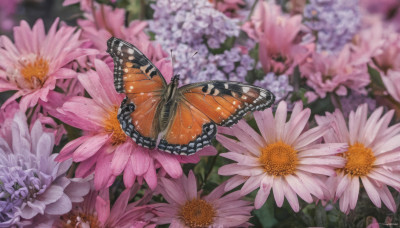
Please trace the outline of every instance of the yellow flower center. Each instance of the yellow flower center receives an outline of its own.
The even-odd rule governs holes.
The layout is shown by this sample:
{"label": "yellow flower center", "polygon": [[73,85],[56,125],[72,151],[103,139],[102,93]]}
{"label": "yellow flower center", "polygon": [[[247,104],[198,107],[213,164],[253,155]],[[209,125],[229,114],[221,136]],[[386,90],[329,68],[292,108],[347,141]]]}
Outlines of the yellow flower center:
{"label": "yellow flower center", "polygon": [[365,147],[362,143],[354,143],[356,144],[350,146],[348,150],[341,155],[347,160],[347,161],[343,169],[344,172],[353,176],[364,176],[368,174],[371,170],[376,159],[373,152],[370,148]]}
{"label": "yellow flower center", "polygon": [[296,168],[298,163],[297,152],[292,146],[288,145],[281,141],[270,144],[266,147],[262,149],[261,154],[259,158],[260,163],[261,163],[265,170],[269,175],[280,176],[284,176],[292,174],[296,171]]}
{"label": "yellow flower center", "polygon": [[96,228],[100,228],[101,226],[100,222],[98,220],[97,216],[96,216],[92,214],[87,214],[80,212],[72,211],[67,214],[61,216],[60,219],[59,226],[54,226],[56,227],[71,228],[80,228],[87,227]]}
{"label": "yellow flower center", "polygon": [[39,86],[43,85],[47,77],[49,66],[48,62],[42,58],[37,57],[35,61],[30,63],[24,64],[24,66],[20,71],[21,75],[24,77],[25,81],[31,84],[33,88],[37,88]]}
{"label": "yellow flower center", "polygon": [[192,228],[196,228],[207,227],[212,224],[216,213],[212,205],[205,201],[206,200],[197,199],[193,199],[193,200],[186,202],[186,203],[181,209],[180,214],[182,219],[186,225]]}
{"label": "yellow flower center", "polygon": [[108,116],[104,122],[105,124],[104,126],[105,130],[108,134],[112,134],[111,139],[113,145],[116,145],[121,144],[125,142],[127,138],[127,136],[123,130],[121,129],[119,121],[117,118],[118,111],[118,107],[115,107],[110,111]]}

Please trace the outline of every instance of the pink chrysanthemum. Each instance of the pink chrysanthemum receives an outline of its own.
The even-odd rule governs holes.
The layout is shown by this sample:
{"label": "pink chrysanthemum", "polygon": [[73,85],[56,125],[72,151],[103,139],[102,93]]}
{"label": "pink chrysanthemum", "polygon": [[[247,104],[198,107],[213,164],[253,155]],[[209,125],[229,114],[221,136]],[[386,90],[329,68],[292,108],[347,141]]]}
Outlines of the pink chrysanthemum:
{"label": "pink chrysanthemum", "polygon": [[297,39],[302,29],[306,29],[301,23],[302,18],[300,15],[292,16],[285,15],[281,12],[281,8],[277,5],[263,1],[259,1],[256,6],[254,13],[251,18],[250,22],[245,23],[242,28],[249,36],[260,44],[259,53],[259,58],[265,73],[273,72],[278,75],[285,74],[290,74],[294,67],[302,61],[311,53],[310,50],[314,49],[314,45],[310,43],[299,43]]}
{"label": "pink chrysanthemum", "polygon": [[259,188],[255,201],[255,208],[260,208],[266,201],[272,188],[277,207],[281,207],[285,197],[295,212],[299,211],[298,195],[305,201],[309,203],[313,202],[313,195],[320,199],[324,199],[324,183],[319,179],[325,175],[335,175],[334,169],[343,166],[344,159],[335,155],[343,149],[344,143],[334,143],[322,144],[317,141],[329,130],[329,125],[320,126],[304,131],[310,115],[310,109],[302,110],[302,103],[296,103],[290,119],[287,123],[287,106],[285,102],[280,102],[274,118],[271,109],[260,112],[255,112],[254,116],[261,134],[256,133],[245,121],[241,121],[231,129],[224,129],[222,133],[236,137],[239,141],[234,140],[219,134],[216,139],[231,152],[220,154],[238,163],[224,165],[219,170],[219,175],[237,175],[229,180],[225,190],[229,190],[244,183],[240,194],[245,195]]}
{"label": "pink chrysanthemum", "polygon": [[300,70],[303,77],[307,79],[307,84],[315,90],[315,92],[319,97],[324,98],[327,93],[334,93],[340,96],[344,96],[347,95],[347,89],[351,89],[359,93],[365,94],[366,92],[365,87],[370,83],[369,75],[367,71],[367,67],[365,63],[361,64],[355,64],[352,60],[351,52],[349,47],[345,46],[339,54],[319,53],[313,53],[312,57],[307,59],[306,63],[300,66]]}
{"label": "pink chrysanthemum", "polygon": [[168,203],[164,203],[155,205],[155,212],[157,216],[154,220],[159,224],[170,224],[170,227],[178,228],[193,227],[249,227],[247,221],[251,216],[250,214],[253,208],[250,202],[241,200],[239,192],[235,192],[225,195],[225,183],[223,183],[206,196],[201,196],[201,191],[197,192],[197,186],[195,176],[191,170],[187,178],[184,174],[179,180],[173,180],[161,178],[159,190]]}
{"label": "pink chrysanthemum", "polygon": [[339,205],[341,210],[346,213],[355,208],[357,202],[360,189],[360,180],[367,194],[376,207],[381,207],[381,201],[392,211],[396,211],[396,204],[388,188],[388,185],[400,190],[400,173],[395,172],[400,165],[400,124],[388,127],[394,113],[393,109],[381,117],[384,108],[381,107],[374,111],[369,118],[367,118],[368,110],[367,103],[358,107],[356,112],[352,111],[349,116],[348,126],[341,112],[337,110],[332,114],[327,113],[327,117],[317,117],[318,124],[324,125],[328,122],[331,122],[332,130],[324,136],[325,141],[329,143],[346,143],[348,148],[344,152],[339,155],[347,160],[341,168],[336,170],[337,175],[329,177],[327,182],[330,192],[332,198],[340,199]]}
{"label": "pink chrysanthemum", "polygon": [[44,25],[42,20],[38,20],[31,30],[26,21],[21,21],[20,26],[14,27],[14,34],[15,44],[5,36],[0,36],[0,92],[13,90],[17,91],[4,105],[22,96],[20,103],[21,110],[24,110],[37,104],[38,100],[48,101],[48,92],[55,88],[56,80],[61,79],[72,78],[76,76],[76,72],[64,66],[70,62],[79,57],[90,54],[97,54],[95,50],[80,48],[82,41],[79,41],[80,32],[75,32],[75,27],[61,26],[57,32],[58,19],[56,19],[46,36],[45,32]]}
{"label": "pink chrysanthemum", "polygon": [[137,185],[123,191],[116,200],[110,209],[109,188],[98,191],[92,190],[84,198],[83,202],[74,204],[73,208],[70,212],[59,217],[52,226],[54,228],[96,228],[94,227],[111,228],[117,227],[120,228],[137,228],[150,227],[154,228],[156,226],[150,224],[150,220],[155,216],[152,212],[152,206],[148,205],[144,205],[151,199],[151,194],[147,193],[143,198],[135,202],[129,203],[139,190],[139,186]]}
{"label": "pink chrysanthemum", "polygon": [[[114,182],[115,178],[123,172],[124,183],[127,187],[131,187],[137,178],[140,183],[142,183],[143,178],[152,189],[156,188],[157,182],[156,169],[160,168],[170,176],[176,178],[182,175],[182,169],[180,163],[192,162],[195,163],[199,161],[199,155],[210,155],[216,153],[215,148],[209,147],[192,156],[178,156],[169,154],[156,149],[152,150],[140,147],[122,131],[117,116],[118,109],[125,95],[117,93],[113,85],[113,74],[108,66],[103,62],[99,60],[95,60],[95,65],[96,71],[91,70],[85,73],[78,75],[78,79],[91,97],[89,98],[77,96],[69,99],[64,103],[62,107],[50,113],[55,117],[68,124],[84,131],[84,135],[68,143],[61,151],[57,159],[61,161],[71,158],[76,162],[80,162],[76,172],[77,177],[83,177],[95,172],[94,183],[97,190],[109,186]],[[158,68],[167,76],[171,71],[171,66],[165,64]]]}

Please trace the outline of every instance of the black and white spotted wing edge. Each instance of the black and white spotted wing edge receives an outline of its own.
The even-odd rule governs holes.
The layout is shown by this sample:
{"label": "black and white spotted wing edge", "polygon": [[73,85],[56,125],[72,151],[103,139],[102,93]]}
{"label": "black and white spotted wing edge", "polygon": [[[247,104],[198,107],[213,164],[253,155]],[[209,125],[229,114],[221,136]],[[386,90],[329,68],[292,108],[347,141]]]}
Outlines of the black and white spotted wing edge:
{"label": "black and white spotted wing edge", "polygon": [[206,94],[217,96],[230,96],[239,99],[243,98],[243,95],[247,96],[251,94],[257,95],[252,103],[244,102],[242,107],[236,110],[237,111],[217,125],[225,127],[230,127],[237,123],[241,119],[249,112],[255,111],[259,111],[264,110],[272,105],[275,101],[275,95],[270,91],[256,86],[245,84],[239,82],[219,81],[209,81],[207,82],[202,82],[186,85],[178,89],[184,92],[190,88],[202,86],[202,91]]}
{"label": "black and white spotted wing edge", "polygon": [[[164,85],[166,85],[166,82],[159,70],[154,65],[140,50],[133,45],[123,40],[113,37],[111,37],[107,42],[107,51],[113,59],[114,65],[114,84],[115,88],[118,93],[124,93],[124,84],[123,77],[124,73],[123,70],[125,62],[129,62],[133,64],[133,68],[137,68],[142,70],[145,75],[150,77],[149,79],[157,74],[161,76]],[[141,67],[145,67],[145,69],[141,69]]]}
{"label": "black and white spotted wing edge", "polygon": [[210,123],[204,124],[202,127],[202,134],[192,141],[191,141],[186,145],[174,144],[170,144],[165,140],[164,139],[160,140],[158,147],[160,150],[177,155],[192,155],[206,146],[211,145],[212,141],[215,136],[217,132],[217,129],[215,123]]}

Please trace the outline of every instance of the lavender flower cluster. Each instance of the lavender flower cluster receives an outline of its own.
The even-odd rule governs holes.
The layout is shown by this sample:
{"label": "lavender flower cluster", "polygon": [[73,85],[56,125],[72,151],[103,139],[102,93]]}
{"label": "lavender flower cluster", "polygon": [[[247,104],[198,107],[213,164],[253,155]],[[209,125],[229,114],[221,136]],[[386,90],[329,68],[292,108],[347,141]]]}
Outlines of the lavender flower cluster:
{"label": "lavender flower cluster", "polygon": [[288,95],[288,93],[292,92],[294,88],[289,83],[289,79],[287,75],[276,75],[272,72],[269,72],[262,80],[254,82],[254,85],[256,85],[269,90],[276,96],[276,100],[280,100],[284,98]]}
{"label": "lavender flower cluster", "polygon": [[190,83],[195,81],[214,80],[223,80],[244,81],[248,70],[252,69],[254,62],[252,58],[246,54],[242,54],[240,47],[234,47],[221,54],[214,54],[209,50],[220,48],[228,37],[238,37],[240,29],[236,20],[227,17],[222,13],[213,8],[209,2],[201,0],[187,1],[180,0],[178,1],[157,1],[157,3],[152,5],[154,11],[154,20],[149,21],[150,30],[155,33],[155,40],[160,43],[164,49],[173,51],[174,65],[174,70],[176,74],[180,74],[183,83]]}
{"label": "lavender flower cluster", "polygon": [[317,51],[328,51],[335,52],[340,50],[347,43],[348,43],[357,32],[361,24],[358,0],[310,0],[310,2],[304,9],[304,17],[306,21],[305,24],[306,25],[317,33]]}

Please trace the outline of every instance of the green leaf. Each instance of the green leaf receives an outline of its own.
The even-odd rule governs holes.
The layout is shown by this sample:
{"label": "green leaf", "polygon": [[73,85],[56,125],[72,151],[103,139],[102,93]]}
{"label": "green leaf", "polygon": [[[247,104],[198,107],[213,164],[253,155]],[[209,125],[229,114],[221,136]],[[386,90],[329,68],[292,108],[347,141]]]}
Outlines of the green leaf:
{"label": "green leaf", "polygon": [[254,210],[253,213],[258,221],[255,221],[255,223],[260,223],[261,227],[266,228],[272,227],[278,223],[279,222],[275,219],[274,210],[275,203],[273,198],[272,195],[270,195],[266,203],[259,209],[258,210]]}
{"label": "green leaf", "polygon": [[374,85],[382,88],[385,89],[385,86],[383,82],[379,71],[374,68],[372,68],[369,64],[368,66],[368,72],[370,76],[371,80],[371,83]]}

